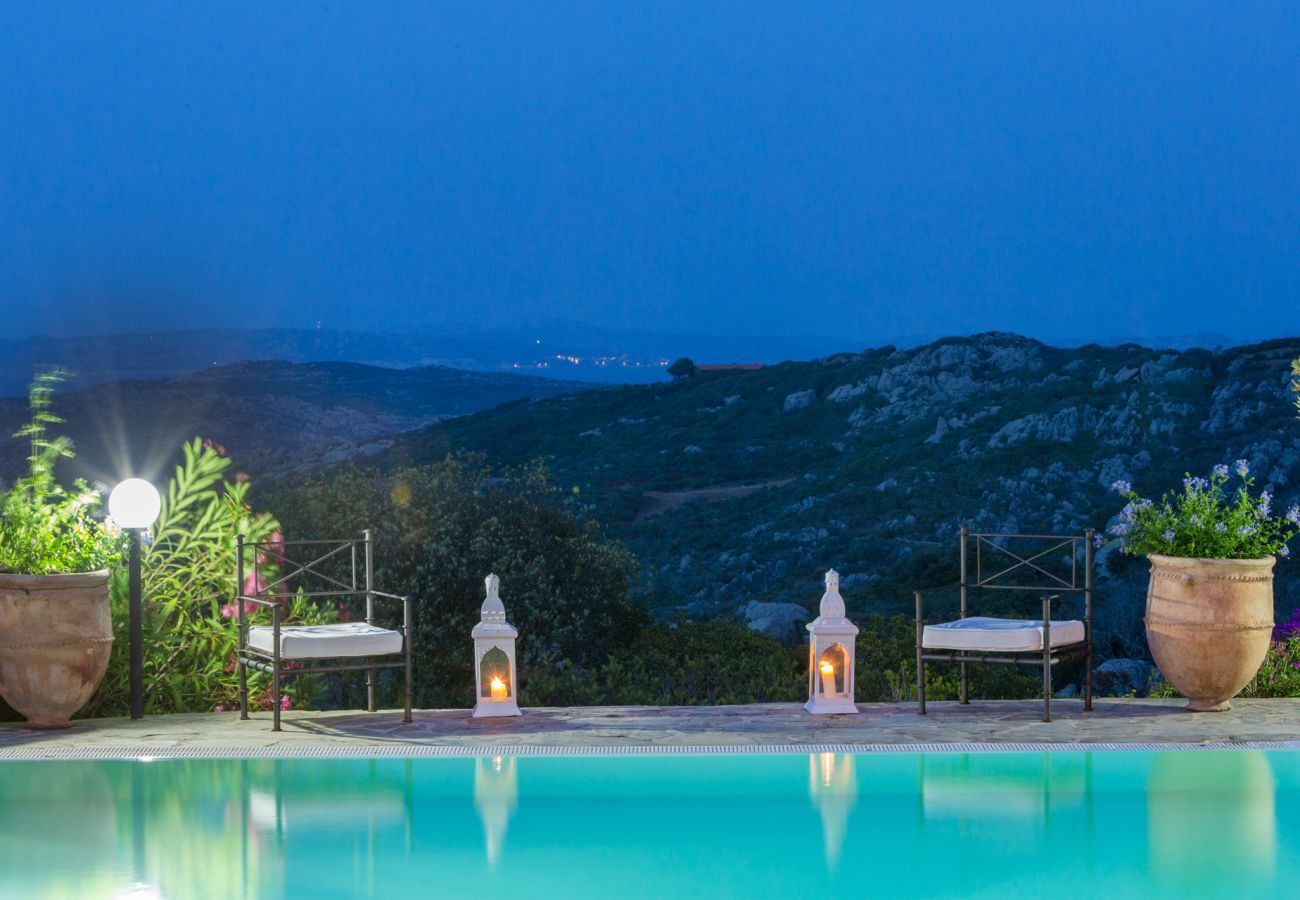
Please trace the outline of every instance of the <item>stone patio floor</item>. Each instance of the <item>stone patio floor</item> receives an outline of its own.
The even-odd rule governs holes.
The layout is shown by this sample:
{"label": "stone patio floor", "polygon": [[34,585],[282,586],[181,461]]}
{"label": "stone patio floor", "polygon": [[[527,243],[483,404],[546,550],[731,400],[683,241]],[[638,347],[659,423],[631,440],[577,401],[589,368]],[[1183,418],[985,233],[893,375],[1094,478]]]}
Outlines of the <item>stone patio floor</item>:
{"label": "stone patio floor", "polygon": [[136,722],[126,719],[81,720],[65,731],[45,732],[0,725],[0,759],[108,755],[254,755],[364,754],[368,750],[385,755],[436,752],[472,753],[477,748],[516,748],[522,752],[618,748],[656,752],[688,748],[796,748],[806,745],[872,745],[863,749],[943,744],[1164,744],[1228,746],[1245,743],[1291,743],[1300,750],[1300,700],[1236,700],[1228,713],[1185,713],[1179,700],[1097,699],[1093,713],[1085,713],[1077,700],[1053,703],[1054,722],[1041,722],[1041,704],[1034,701],[939,702],[930,704],[928,716],[919,717],[913,704],[860,704],[860,715],[811,716],[795,703],[713,707],[604,707],[526,709],[520,718],[471,719],[467,710],[416,711],[413,724],[402,725],[400,712],[286,712],[282,733],[272,733],[269,712],[242,723],[234,713],[155,716]]}

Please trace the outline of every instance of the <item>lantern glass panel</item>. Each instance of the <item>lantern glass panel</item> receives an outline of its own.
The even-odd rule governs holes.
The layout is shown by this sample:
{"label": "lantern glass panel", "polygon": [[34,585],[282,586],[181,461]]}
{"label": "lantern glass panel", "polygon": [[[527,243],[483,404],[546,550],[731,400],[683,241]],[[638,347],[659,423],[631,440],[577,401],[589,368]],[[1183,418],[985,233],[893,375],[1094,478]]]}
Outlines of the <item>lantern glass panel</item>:
{"label": "lantern glass panel", "polygon": [[[846,690],[847,660],[847,651],[841,644],[835,643],[826,648],[821,654],[817,667],[820,682],[823,686],[823,694],[844,694]],[[833,678],[827,679],[821,678],[826,674],[825,665],[831,666],[833,670]],[[833,683],[833,691],[829,690]]]}
{"label": "lantern glass panel", "polygon": [[513,695],[512,678],[509,659],[505,652],[499,647],[492,647],[484,655],[480,663],[480,698],[489,700],[509,698]]}

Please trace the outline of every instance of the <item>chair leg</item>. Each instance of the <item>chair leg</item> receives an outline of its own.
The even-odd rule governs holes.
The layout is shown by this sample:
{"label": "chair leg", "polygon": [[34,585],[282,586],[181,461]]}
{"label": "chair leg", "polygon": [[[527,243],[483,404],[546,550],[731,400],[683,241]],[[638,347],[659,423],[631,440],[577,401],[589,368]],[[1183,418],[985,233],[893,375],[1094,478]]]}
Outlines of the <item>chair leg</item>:
{"label": "chair leg", "polygon": [[1052,676],[1050,655],[1045,655],[1043,666],[1043,689],[1044,693],[1043,706],[1043,722],[1051,722]]}
{"label": "chair leg", "polygon": [[924,667],[924,662],[921,658],[921,654],[918,651],[918,656],[917,667],[918,671],[917,680],[918,704],[918,711],[921,716],[926,714],[925,678]]}
{"label": "chair leg", "polygon": [[404,598],[403,605],[403,637],[405,661],[405,680],[404,693],[405,707],[403,723],[412,723],[412,641],[413,627],[412,604],[410,596]]}
{"label": "chair leg", "polygon": [[925,680],[923,650],[923,632],[924,626],[923,595],[920,591],[915,594],[916,616],[916,657],[917,679],[918,713],[922,715],[926,715],[925,694]]}
{"label": "chair leg", "polygon": [[281,680],[279,659],[276,658],[273,665],[272,684],[273,731],[277,732],[281,731]]}
{"label": "chair leg", "polygon": [[407,655],[405,669],[405,683],[404,694],[405,706],[403,723],[412,723],[412,676],[411,661],[409,653]]}
{"label": "chair leg", "polygon": [[1087,655],[1085,657],[1084,698],[1084,711],[1092,711],[1093,707],[1092,686],[1091,647],[1089,646]]}
{"label": "chair leg", "polygon": [[247,667],[243,660],[237,656],[237,667],[239,671],[239,688],[240,720],[249,720],[248,706]]}
{"label": "chair leg", "polygon": [[273,731],[278,733],[281,729],[281,624],[283,610],[279,604],[272,608],[273,645],[272,684],[271,683],[273,715]]}
{"label": "chair leg", "polygon": [[1050,597],[1044,596],[1042,603],[1042,615],[1043,689],[1043,722],[1051,722],[1052,677],[1051,668],[1051,618]]}

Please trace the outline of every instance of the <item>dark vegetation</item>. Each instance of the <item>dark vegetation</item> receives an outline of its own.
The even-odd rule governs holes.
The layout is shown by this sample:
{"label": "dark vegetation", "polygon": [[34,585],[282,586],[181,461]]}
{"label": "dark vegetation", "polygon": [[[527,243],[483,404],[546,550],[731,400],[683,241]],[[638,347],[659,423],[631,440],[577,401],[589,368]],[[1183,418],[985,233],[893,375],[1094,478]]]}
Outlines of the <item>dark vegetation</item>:
{"label": "dark vegetation", "polygon": [[[914,689],[911,589],[955,580],[957,528],[1064,533],[1103,527],[1122,503],[1107,487],[1119,478],[1155,494],[1219,462],[1244,458],[1284,508],[1300,483],[1300,448],[1288,394],[1289,341],[1219,352],[1165,353],[1138,347],[1058,349],[1008,335],[988,335],[899,352],[889,348],[749,371],[699,372],[671,383],[591,391],[543,400],[522,399],[401,436],[358,467],[354,460],[246,488],[241,479],[215,483],[240,497],[237,517],[273,511],[289,538],[345,536],[375,528],[380,587],[417,596],[418,702],[426,706],[469,706],[473,687],[469,630],[478,617],[484,575],[498,573],[510,618],[520,629],[520,694],[525,704],[707,703],[797,700],[805,696],[806,652],[746,628],[742,611],[750,600],[794,602],[814,611],[825,569],[839,569],[850,613],[863,628],[858,645],[858,699],[907,700]],[[229,698],[222,660],[230,629],[221,612],[223,565],[211,564],[201,598],[171,587],[153,600],[206,635],[204,686],[187,691],[182,657],[165,708],[209,708]],[[1098,554],[1098,657],[1145,655],[1140,621],[1145,567],[1117,555],[1112,544]],[[1038,679],[999,667],[975,667],[974,696],[1032,696]],[[352,706],[360,700],[356,684],[330,681],[298,686],[294,702]],[[1278,570],[1279,619],[1297,605],[1285,563]],[[935,668],[930,689],[936,698],[955,696],[955,673]],[[159,631],[159,645],[174,664],[182,648]],[[95,709],[111,712],[115,692]]]}

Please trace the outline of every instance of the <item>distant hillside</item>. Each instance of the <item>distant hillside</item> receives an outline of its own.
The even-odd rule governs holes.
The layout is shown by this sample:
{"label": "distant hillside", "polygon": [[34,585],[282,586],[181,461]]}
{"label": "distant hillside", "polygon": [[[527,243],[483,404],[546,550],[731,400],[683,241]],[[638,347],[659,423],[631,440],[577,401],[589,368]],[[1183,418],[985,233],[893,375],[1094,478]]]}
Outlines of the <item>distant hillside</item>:
{"label": "distant hillside", "polygon": [[[393,369],[346,363],[245,362],[166,380],[112,382],[58,396],[55,411],[68,421],[58,429],[74,438],[78,455],[70,469],[110,483],[126,473],[165,474],[182,441],[199,435],[225,446],[241,471],[265,475],[280,475],[382,450],[391,445],[391,435],[523,397],[548,397],[584,389],[587,385],[522,376],[461,371],[442,367]],[[0,399],[0,480],[9,480],[22,467],[29,448],[10,437],[28,416],[25,398]]]}
{"label": "distant hillside", "polygon": [[[1296,339],[1223,350],[1160,351],[1134,345],[1059,349],[1017,336],[997,333],[940,341],[910,350],[883,349],[743,372],[712,373],[673,384],[617,388],[543,400],[519,401],[407,435],[389,459],[429,459],[456,448],[478,450],[503,463],[549,455],[557,478],[581,504],[629,544],[643,564],[644,588],[653,604],[708,615],[762,599],[815,604],[821,571],[833,566],[841,571],[846,595],[859,612],[907,610],[911,586],[952,581],[956,531],[962,522],[983,530],[1068,532],[1104,526],[1120,505],[1106,487],[1120,477],[1153,494],[1177,484],[1185,471],[1202,472],[1217,462],[1244,457],[1284,503],[1300,493],[1300,431],[1289,391],[1289,360],[1300,354]],[[1112,616],[1112,652],[1126,656],[1140,608],[1142,579],[1116,558],[1114,546],[1103,549],[1101,617]],[[1282,605],[1292,603],[1287,567],[1281,566]]]}
{"label": "distant hillside", "polygon": [[436,365],[471,371],[535,375],[561,380],[606,383],[644,383],[664,380],[667,363],[682,354],[713,362],[751,361],[772,362],[862,346],[852,338],[698,336],[608,331],[559,322],[456,334],[415,330],[393,333],[299,329],[204,329],[60,338],[0,339],[0,397],[21,395],[35,369],[57,365],[77,373],[70,389],[127,379],[155,380],[245,361],[350,362],[394,368]]}
{"label": "distant hillside", "polygon": [[[533,375],[569,381],[614,384],[663,382],[668,362],[684,355],[702,363],[773,363],[859,349],[870,344],[886,343],[883,337],[870,341],[850,335],[827,337],[780,335],[769,337],[673,334],[599,329],[561,320],[482,331],[456,333],[411,331],[396,333],[307,329],[203,329],[59,338],[0,339],[0,397],[23,395],[34,370],[56,364],[77,374],[69,389],[122,380],[157,380],[244,361],[349,362],[395,368],[440,365],[460,370]],[[1235,342],[1221,335],[1205,334],[1162,338],[1156,345],[1181,348],[1226,346]],[[909,348],[932,342],[933,338],[913,336],[888,340],[897,347]]]}

